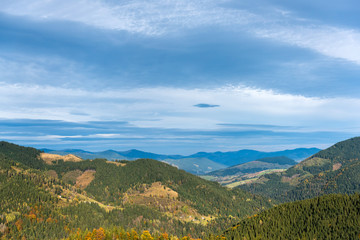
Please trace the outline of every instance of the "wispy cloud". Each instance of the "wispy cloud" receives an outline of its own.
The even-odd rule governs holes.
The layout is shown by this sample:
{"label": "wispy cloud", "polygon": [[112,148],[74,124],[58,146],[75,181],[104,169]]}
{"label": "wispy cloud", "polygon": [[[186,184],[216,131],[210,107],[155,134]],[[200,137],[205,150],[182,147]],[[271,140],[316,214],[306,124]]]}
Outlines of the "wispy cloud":
{"label": "wispy cloud", "polygon": [[[285,132],[272,130],[272,131],[241,129],[226,129],[202,130],[168,129],[148,127],[148,128],[134,126],[130,124],[119,124],[115,122],[104,121],[90,122],[71,122],[51,120],[23,119],[0,120],[0,139],[13,142],[24,145],[42,148],[62,149],[67,148],[81,148],[85,150],[96,151],[101,151],[109,149],[120,150],[126,150],[135,148],[148,151],[171,154],[190,154],[200,151],[209,151],[220,150],[224,151],[237,150],[246,148],[269,151],[280,150],[301,147],[326,147],[332,144],[331,139],[341,140],[352,135],[347,133],[329,132]],[[321,144],[317,143],[320,139]]]}
{"label": "wispy cloud", "polygon": [[280,131],[284,132],[288,131],[292,131],[294,132],[298,131],[300,132],[307,128],[303,126],[283,126],[277,125],[261,124],[257,124],[229,123],[220,123],[219,126],[226,128],[242,130],[256,130],[261,131],[259,130],[274,131]]}
{"label": "wispy cloud", "polygon": [[259,28],[253,32],[261,38],[267,38],[283,42],[289,44],[305,48],[311,49],[326,56],[347,60],[359,65],[360,65],[360,32],[353,29],[346,29],[335,27],[320,25],[313,25],[307,26],[294,24],[296,25],[284,26],[276,25],[272,28]]}
{"label": "wispy cloud", "polygon": [[66,85],[75,86],[84,85],[79,83],[84,81],[91,82],[91,76],[85,74],[89,66],[86,67],[81,63],[55,56],[38,56],[14,53],[6,53],[5,51],[0,54],[0,82],[12,83],[14,84],[19,83],[36,84],[40,85],[42,84],[47,85],[51,84],[59,86],[64,86]]}
{"label": "wispy cloud", "polygon": [[291,45],[312,50],[329,57],[343,59],[360,65],[360,32],[356,29],[337,27],[309,19],[305,19],[295,15],[285,9],[267,8],[268,13],[257,13],[255,9],[247,8],[233,8],[224,5],[228,1],[216,1],[212,0],[192,1],[186,0],[176,1],[166,0],[148,1],[140,0],[120,2],[92,0],[73,1],[67,0],[35,0],[30,2],[23,0],[18,1],[4,0],[0,11],[10,15],[25,16],[40,21],[67,21],[81,23],[98,28],[127,32],[149,36],[166,36],[172,33],[183,33],[185,29],[189,30],[212,26],[223,28],[231,31],[245,33],[261,38],[274,40]]}
{"label": "wispy cloud", "polygon": [[[129,122],[135,126],[142,127],[191,129],[217,129],[221,123],[241,123],[259,125],[275,125],[286,126],[290,121],[295,126],[306,126],[310,128],[327,130],[332,127],[339,127],[345,124],[355,129],[360,126],[353,120],[359,118],[360,99],[352,98],[319,98],[307,97],[299,95],[283,94],[268,90],[239,86],[229,86],[221,88],[207,89],[190,89],[157,87],[153,88],[117,89],[96,91],[80,89],[22,84],[11,84],[1,83],[0,88],[0,101],[4,103],[0,108],[0,115],[9,119],[38,119],[39,117],[51,120],[58,120],[79,122],[84,121],[104,121]],[[199,111],[193,107],[199,102],[211,102],[215,100],[222,107],[212,111]]]}
{"label": "wispy cloud", "polygon": [[23,0],[15,2],[11,1],[6,1],[2,3],[2,12],[15,15],[26,16],[44,21],[51,20],[74,21],[101,28],[127,31],[133,33],[137,33],[149,35],[161,35],[165,33],[172,32],[177,28],[191,28],[215,24],[224,24],[228,25],[230,22],[243,23],[247,23],[252,14],[239,10],[235,11],[223,9],[217,5],[225,1],[217,1],[209,0],[195,1],[184,0],[180,1],[162,0],[149,2],[141,0],[114,2],[94,0],[73,1],[67,0],[52,0],[48,1],[36,0],[30,3]]}

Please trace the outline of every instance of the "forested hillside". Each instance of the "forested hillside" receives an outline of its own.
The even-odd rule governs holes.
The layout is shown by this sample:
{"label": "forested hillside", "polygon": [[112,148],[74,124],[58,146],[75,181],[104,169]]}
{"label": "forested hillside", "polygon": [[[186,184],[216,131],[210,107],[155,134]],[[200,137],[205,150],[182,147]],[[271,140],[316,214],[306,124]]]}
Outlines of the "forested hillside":
{"label": "forested hillside", "polygon": [[72,162],[60,160],[43,162],[41,152],[31,148],[26,148],[3,142],[0,157],[0,199],[1,203],[0,224],[0,234],[14,239],[56,239],[78,235],[84,237],[88,234],[93,234],[86,229],[96,229],[101,232],[101,227],[108,234],[133,234],[132,229],[140,234],[146,230],[154,236],[159,236],[165,232],[170,235],[200,237],[205,238],[211,233],[221,232],[225,226],[230,226],[243,217],[249,216],[262,210],[271,207],[271,202],[267,199],[247,193],[239,189],[229,190],[214,182],[207,181],[164,163],[153,160],[145,159],[134,161],[109,162],[103,159]]}
{"label": "forested hillside", "polygon": [[226,231],[223,235],[228,239],[242,239],[246,240],[255,239],[289,239],[359,239],[360,227],[360,194],[351,195],[351,196],[337,194],[335,195],[328,195],[307,200],[298,201],[296,202],[283,204],[243,220],[239,223]]}
{"label": "forested hillside", "polygon": [[260,178],[254,183],[240,186],[242,189],[261,194],[282,201],[291,201],[305,199],[332,193],[337,193],[352,194],[360,191],[360,138],[356,137],[345,141],[340,142],[327,149],[323,150],[282,173],[276,173],[265,175]]}
{"label": "forested hillside", "polygon": [[[83,160],[74,156],[63,156],[46,154],[33,148],[27,148],[4,142],[0,143],[0,237],[14,239],[169,239],[183,238],[221,239],[221,233],[227,239],[306,239],[337,238],[341,236],[351,239],[359,234],[359,193],[351,196],[339,195],[327,195],[322,197],[285,204],[271,209],[277,201],[271,200],[269,196],[281,201],[288,201],[308,198],[329,193],[355,193],[360,190],[358,150],[360,145],[360,137],[339,143],[311,157],[282,173],[275,173],[258,178],[256,184],[249,184],[245,189],[268,196],[261,197],[237,188],[233,189],[224,188],[217,183],[208,181],[162,162],[148,159],[141,159],[134,161],[121,161],[111,162],[104,159]],[[264,159],[265,162],[273,164],[274,159]],[[286,164],[288,159],[283,159]]]}
{"label": "forested hillside", "polygon": [[6,159],[21,163],[26,166],[29,167],[38,169],[42,169],[45,167],[45,163],[41,160],[40,159],[40,151],[34,148],[27,147],[23,147],[18,145],[2,141],[0,143],[0,156],[3,161]]}
{"label": "forested hillside", "polygon": [[297,162],[287,157],[283,156],[278,156],[280,157],[269,157],[257,159],[257,160],[246,163],[233,166],[227,168],[214,171],[207,174],[207,175],[221,177],[235,175],[242,175],[250,173],[253,173],[269,169],[286,169],[292,166],[297,164]]}

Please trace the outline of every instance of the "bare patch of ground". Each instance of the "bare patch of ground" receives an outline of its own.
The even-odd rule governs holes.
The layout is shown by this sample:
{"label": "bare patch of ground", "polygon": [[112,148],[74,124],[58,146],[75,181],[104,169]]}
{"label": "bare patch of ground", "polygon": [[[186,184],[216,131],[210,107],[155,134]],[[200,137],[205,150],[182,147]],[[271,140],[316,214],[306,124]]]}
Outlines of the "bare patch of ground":
{"label": "bare patch of ground", "polygon": [[41,152],[40,157],[41,159],[45,161],[45,163],[51,165],[55,162],[62,160],[66,162],[69,161],[74,162],[78,162],[82,161],[82,159],[72,154],[69,154],[64,156],[56,154],[42,153]]}
{"label": "bare patch of ground", "polygon": [[157,197],[169,197],[173,199],[177,199],[178,197],[178,193],[171,189],[167,187],[162,185],[161,182],[154,182],[150,187],[145,190],[145,192],[140,194],[140,195],[148,197],[152,196]]}
{"label": "bare patch of ground", "polygon": [[341,168],[342,164],[340,163],[335,163],[337,164],[333,164],[332,170],[335,171]]}
{"label": "bare patch of ground", "polygon": [[18,173],[22,171],[21,169],[14,166],[10,167]]}
{"label": "bare patch of ground", "polygon": [[96,172],[95,170],[86,170],[86,171],[76,178],[76,182],[75,186],[80,188],[83,189],[84,189],[94,180],[95,176],[94,176]]}

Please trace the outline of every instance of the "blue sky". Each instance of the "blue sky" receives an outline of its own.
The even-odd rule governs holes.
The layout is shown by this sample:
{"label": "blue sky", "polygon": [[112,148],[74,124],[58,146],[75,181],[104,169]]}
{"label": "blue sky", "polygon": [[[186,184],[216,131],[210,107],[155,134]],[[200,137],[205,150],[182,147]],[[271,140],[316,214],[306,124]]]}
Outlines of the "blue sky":
{"label": "blue sky", "polygon": [[324,148],[340,140],[360,135],[360,82],[360,15],[360,5],[356,0],[334,1],[299,1],[262,0],[258,1],[202,0],[197,1],[183,0],[128,1],[114,0],[32,0],[0,0],[0,139],[34,147],[59,149],[68,148],[81,148],[94,151],[107,149],[124,150],[133,148],[160,153],[188,154],[200,151],[227,151],[247,148],[268,151],[305,147]]}

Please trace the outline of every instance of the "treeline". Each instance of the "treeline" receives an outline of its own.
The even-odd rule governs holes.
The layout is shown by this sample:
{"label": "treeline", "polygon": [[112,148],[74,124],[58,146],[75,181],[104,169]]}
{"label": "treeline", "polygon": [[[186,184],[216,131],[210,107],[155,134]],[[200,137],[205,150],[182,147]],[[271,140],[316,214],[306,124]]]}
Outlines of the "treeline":
{"label": "treeline", "polygon": [[22,164],[28,167],[38,169],[42,169],[45,167],[45,163],[39,158],[41,151],[34,148],[28,147],[24,147],[14,144],[3,141],[1,141],[0,144],[0,157],[0,161],[11,160]]}
{"label": "treeline", "polygon": [[355,137],[353,138],[339,142],[332,146],[313,155],[313,157],[317,157],[327,159],[331,159],[337,161],[344,161],[354,159],[359,159],[360,157],[360,137]]}
{"label": "treeline", "polygon": [[223,236],[229,239],[314,239],[358,239],[360,232],[360,194],[355,194],[350,196],[337,194],[338,195],[328,195],[311,199],[284,204],[265,211],[259,214],[244,220],[226,231]]}

